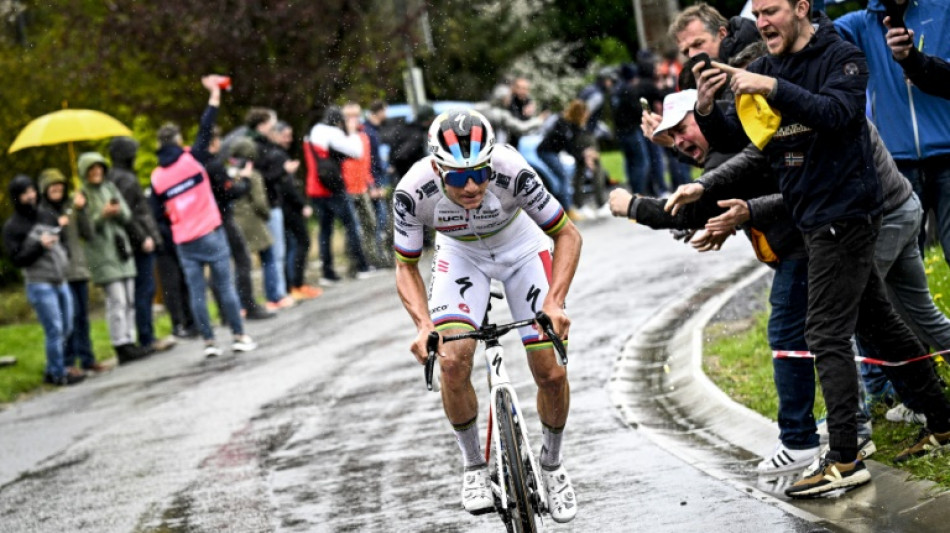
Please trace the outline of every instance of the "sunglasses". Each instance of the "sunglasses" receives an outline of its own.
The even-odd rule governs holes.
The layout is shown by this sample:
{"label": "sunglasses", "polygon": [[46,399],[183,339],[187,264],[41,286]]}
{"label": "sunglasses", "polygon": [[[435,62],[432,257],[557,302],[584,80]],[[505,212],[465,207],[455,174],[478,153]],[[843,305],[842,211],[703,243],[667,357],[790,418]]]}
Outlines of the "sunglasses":
{"label": "sunglasses", "polygon": [[486,164],[472,169],[456,170],[450,170],[440,169],[440,174],[445,184],[454,187],[461,188],[465,186],[470,178],[477,185],[481,185],[491,177],[492,171],[489,165]]}

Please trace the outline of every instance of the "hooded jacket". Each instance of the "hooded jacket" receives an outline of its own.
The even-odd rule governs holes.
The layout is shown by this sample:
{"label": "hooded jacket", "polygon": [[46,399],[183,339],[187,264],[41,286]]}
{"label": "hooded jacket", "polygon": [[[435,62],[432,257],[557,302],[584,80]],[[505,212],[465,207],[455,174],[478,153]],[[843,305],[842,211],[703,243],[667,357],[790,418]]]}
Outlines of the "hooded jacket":
{"label": "hooded jacket", "polygon": [[[105,175],[109,168],[104,156],[94,152],[87,152],[79,156],[78,168],[82,181],[82,190],[87,200],[85,210],[93,229],[91,238],[84,241],[84,249],[92,281],[100,286],[115,281],[135,277],[136,271],[132,246],[125,229],[131,219],[131,212],[122,195],[116,186],[104,178],[99,184],[89,184],[87,174],[92,165],[99,164],[103,166]],[[105,206],[116,201],[120,207],[119,215],[112,217],[104,217],[102,213]]]}
{"label": "hooded jacket", "polygon": [[146,238],[152,238],[156,246],[161,246],[162,238],[153,214],[133,168],[138,147],[138,143],[130,137],[116,137],[110,142],[109,151],[113,165],[106,178],[118,188],[129,207],[132,215],[131,220],[126,229],[134,250],[139,253]]}
{"label": "hooded jacket", "polygon": [[43,283],[60,284],[66,281],[66,271],[69,259],[67,250],[62,240],[48,249],[43,246],[40,239],[43,233],[59,231],[56,214],[41,206],[20,203],[19,198],[27,189],[34,186],[32,181],[29,177],[21,175],[15,177],[7,187],[14,207],[14,214],[3,226],[3,244],[14,266],[20,268],[27,283]]}
{"label": "hooded jacket", "polygon": [[65,191],[62,199],[57,202],[51,201],[47,195],[49,187],[57,183],[68,185],[65,177],[57,168],[44,169],[40,174],[38,181],[41,207],[48,209],[58,217],[68,214],[69,224],[62,229],[61,236],[67,249],[69,257],[69,263],[66,273],[68,281],[88,281],[91,276],[88,268],[82,241],[92,238],[93,230],[85,209],[73,209],[71,199]]}
{"label": "hooded jacket", "polygon": [[[798,52],[760,58],[747,67],[749,71],[778,79],[777,87],[768,98],[770,105],[782,113],[780,128],[763,150],[777,176],[784,200],[800,230],[810,232],[837,221],[852,220],[867,220],[882,213],[883,199],[880,184],[875,172],[864,112],[868,70],[864,55],[853,45],[842,40],[826,15],[820,12],[816,31],[807,45]],[[716,105],[708,116],[696,114],[696,119],[706,137],[715,148],[722,151],[735,151],[743,148],[748,141],[737,116],[734,103],[725,110]]]}
{"label": "hooded jacket", "polygon": [[[235,178],[247,188],[249,192],[233,202],[233,214],[247,245],[248,252],[257,253],[268,249],[273,243],[273,239],[267,227],[270,216],[270,208],[266,194],[264,181],[262,175],[255,169],[248,178]],[[248,138],[237,139],[231,146],[229,157],[255,161],[258,154],[257,145]],[[241,168],[231,167],[236,174],[240,172]]]}
{"label": "hooded jacket", "polygon": [[307,172],[306,193],[309,198],[327,198],[337,194],[345,194],[345,189],[335,190],[333,185],[326,185],[338,181],[345,186],[342,174],[342,163],[349,158],[357,159],[363,156],[363,140],[357,133],[347,134],[344,130],[342,113],[335,106],[327,109],[325,119],[314,126],[304,144],[305,160],[307,164]]}
{"label": "hooded jacket", "polygon": [[[919,160],[934,156],[950,154],[950,101],[925,93],[906,81],[901,67],[893,58],[885,38],[886,30],[882,22],[885,15],[885,8],[880,0],[870,0],[867,9],[849,13],[835,20],[835,27],[844,39],[854,44],[865,53],[871,75],[868,82],[868,94],[871,118],[877,126],[888,149],[898,162]],[[950,57],[950,0],[928,0],[924,2],[910,2],[904,17],[905,25],[914,31],[917,47],[922,40],[922,52],[945,59]]]}

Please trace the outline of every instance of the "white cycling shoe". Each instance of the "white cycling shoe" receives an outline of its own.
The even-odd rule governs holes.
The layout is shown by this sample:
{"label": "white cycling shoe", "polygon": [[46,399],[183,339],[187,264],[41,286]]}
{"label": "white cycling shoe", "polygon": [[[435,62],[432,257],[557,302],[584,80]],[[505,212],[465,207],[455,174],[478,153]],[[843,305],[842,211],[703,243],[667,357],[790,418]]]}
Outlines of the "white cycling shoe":
{"label": "white cycling shoe", "polygon": [[475,515],[489,512],[494,510],[494,502],[490,485],[490,481],[488,465],[464,471],[463,476],[463,482],[461,492],[461,496],[463,508],[468,512]]}
{"label": "white cycling shoe", "polygon": [[566,523],[574,519],[577,511],[577,503],[575,493],[569,477],[564,467],[561,465],[552,470],[542,466],[541,471],[542,479],[545,485],[548,508],[553,520],[558,523]]}

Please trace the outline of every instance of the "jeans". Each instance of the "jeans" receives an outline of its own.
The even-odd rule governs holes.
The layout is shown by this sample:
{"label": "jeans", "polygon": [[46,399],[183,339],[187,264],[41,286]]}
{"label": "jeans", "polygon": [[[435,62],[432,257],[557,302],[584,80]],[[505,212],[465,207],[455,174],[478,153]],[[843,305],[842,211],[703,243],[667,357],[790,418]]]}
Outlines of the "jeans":
{"label": "jeans", "polygon": [[665,153],[667,157],[667,161],[670,174],[671,184],[672,190],[675,190],[678,186],[686,184],[691,182],[690,166],[678,159],[674,148],[666,148]]}
{"label": "jeans", "polygon": [[92,368],[96,362],[90,336],[90,325],[88,312],[89,298],[88,280],[70,281],[69,286],[73,304],[73,312],[72,329],[65,346],[64,359],[65,366],[70,366],[78,359],[83,369]]}
{"label": "jeans", "polygon": [[[925,213],[931,210],[935,211],[937,227],[937,235],[944,252],[945,261],[950,262],[950,158],[945,156],[927,158],[920,161],[896,161],[899,170],[911,183],[915,192],[920,200]],[[918,235],[919,250],[922,254],[926,238],[926,230],[922,227]]]}
{"label": "jeans", "polygon": [[285,274],[286,250],[285,248],[284,221],[283,212],[282,208],[278,207],[270,209],[270,217],[267,223],[268,230],[272,236],[273,242],[272,246],[273,250],[274,261],[278,267],[275,272],[276,278],[274,281],[276,294],[280,296],[273,300],[268,294],[268,300],[273,301],[278,301],[287,295],[287,288]]}
{"label": "jeans", "polygon": [[349,254],[354,259],[357,271],[369,271],[369,265],[361,245],[360,231],[352,205],[345,194],[336,194],[330,197],[312,199],[313,203],[320,225],[318,237],[319,249],[324,277],[332,279],[337,277],[333,264],[331,242],[334,220],[339,219],[344,227]]}
{"label": "jeans", "polygon": [[647,194],[647,175],[649,168],[649,156],[646,145],[647,141],[640,129],[636,129],[618,135],[618,141],[624,157],[624,168],[628,185],[631,191],[636,194]]}
{"label": "jeans", "polygon": [[[829,445],[845,461],[853,461],[857,451],[857,421],[858,395],[857,372],[853,360],[851,336],[856,333],[859,340],[872,357],[888,361],[893,361],[922,355],[926,351],[911,330],[900,320],[887,298],[884,284],[873,262],[874,249],[881,223],[879,217],[871,221],[839,221],[804,234],[809,257],[808,280],[808,312],[806,320],[806,339],[813,354],[828,411]],[[929,362],[924,361],[901,366],[883,368],[909,407],[929,416],[932,412],[935,420],[933,431],[944,431],[950,424],[950,405],[944,397]]]}
{"label": "jeans", "polygon": [[156,291],[154,275],[155,253],[137,253],[134,255],[137,273],[134,283],[134,295],[135,321],[139,345],[143,347],[151,346],[155,340],[153,325],[152,305]]}
{"label": "jeans", "polygon": [[206,295],[207,290],[204,274],[205,265],[210,266],[212,283],[220,299],[221,307],[220,312],[230,326],[234,335],[244,335],[239,303],[232,277],[230,261],[230,251],[224,230],[221,226],[203,237],[178,245],[178,255],[188,283],[191,309],[202,337],[207,341],[215,338],[207,306]]}
{"label": "jeans", "polygon": [[135,338],[135,289],[134,278],[124,278],[102,285],[105,295],[106,319],[109,331],[111,344],[115,347],[133,343]]}
{"label": "jeans", "polygon": [[[773,358],[773,374],[779,402],[778,421],[781,442],[790,449],[806,449],[818,446],[819,440],[813,411],[815,395],[814,382],[814,361],[810,359],[786,358]],[[807,311],[808,259],[789,259],[778,262],[769,298],[771,309],[767,328],[769,344],[772,350],[795,351],[808,351],[805,335],[805,327]]]}
{"label": "jeans", "polygon": [[375,266],[381,264],[376,245],[376,230],[375,226],[376,216],[369,195],[364,193],[352,195],[350,199],[355,211],[357,220],[360,225],[361,244],[368,261]]}
{"label": "jeans", "polygon": [[271,246],[259,252],[259,256],[263,272],[264,291],[266,299],[270,302],[278,302],[286,295],[279,292],[278,273],[280,266],[276,261],[274,252],[275,246]]}
{"label": "jeans", "polygon": [[72,323],[72,300],[69,288],[66,283],[54,284],[38,282],[26,282],[26,289],[27,299],[35,311],[44,331],[46,356],[47,360],[45,374],[55,380],[64,377],[66,373],[64,361],[64,353],[66,341],[71,331]]}
{"label": "jeans", "polygon": [[[539,151],[538,155],[551,172],[549,188],[551,193],[559,202],[566,211],[572,207],[573,192],[572,177],[568,175],[556,152]],[[577,161],[575,165],[583,165],[583,161]]]}

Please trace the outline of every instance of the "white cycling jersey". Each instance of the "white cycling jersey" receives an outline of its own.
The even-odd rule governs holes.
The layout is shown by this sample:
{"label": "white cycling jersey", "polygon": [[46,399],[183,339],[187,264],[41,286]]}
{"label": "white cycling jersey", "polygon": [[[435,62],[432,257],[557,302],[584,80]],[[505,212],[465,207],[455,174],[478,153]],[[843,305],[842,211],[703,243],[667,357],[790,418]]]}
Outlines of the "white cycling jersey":
{"label": "white cycling jersey", "polygon": [[[493,153],[491,163],[493,174],[480,208],[467,210],[445,196],[440,178],[432,168],[431,157],[416,163],[399,183],[394,193],[394,246],[397,259],[407,263],[417,263],[422,253],[424,226],[433,227],[437,233],[428,294],[430,315],[438,331],[455,328],[472,330],[480,326],[487,307],[491,278],[503,282],[513,318],[519,320],[533,318],[547,295],[551,273],[550,236],[558,232],[568,220],[560,204],[545,188],[535,172],[520,154],[509,146],[497,146]],[[539,338],[537,330],[527,327],[520,330],[523,342],[529,350],[550,347],[550,343]]]}

